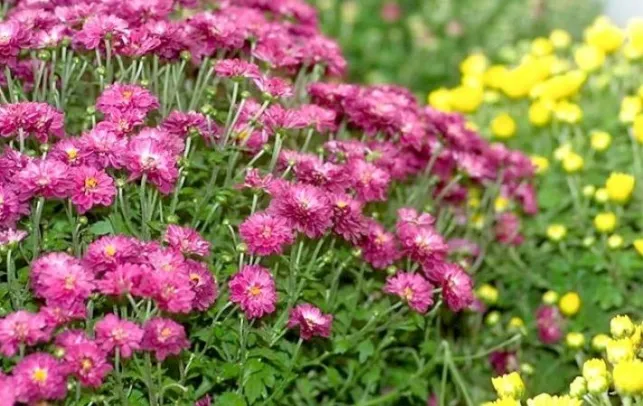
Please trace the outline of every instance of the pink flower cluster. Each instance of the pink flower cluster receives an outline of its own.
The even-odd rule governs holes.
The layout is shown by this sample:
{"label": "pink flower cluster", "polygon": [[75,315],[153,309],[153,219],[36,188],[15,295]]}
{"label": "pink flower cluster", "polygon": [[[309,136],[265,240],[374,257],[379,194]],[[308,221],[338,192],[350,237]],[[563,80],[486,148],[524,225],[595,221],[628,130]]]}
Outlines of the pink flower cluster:
{"label": "pink flower cluster", "polygon": [[554,344],[560,341],[563,335],[562,326],[562,318],[556,306],[551,306],[543,305],[536,310],[536,317],[538,334],[539,340],[545,344]]}

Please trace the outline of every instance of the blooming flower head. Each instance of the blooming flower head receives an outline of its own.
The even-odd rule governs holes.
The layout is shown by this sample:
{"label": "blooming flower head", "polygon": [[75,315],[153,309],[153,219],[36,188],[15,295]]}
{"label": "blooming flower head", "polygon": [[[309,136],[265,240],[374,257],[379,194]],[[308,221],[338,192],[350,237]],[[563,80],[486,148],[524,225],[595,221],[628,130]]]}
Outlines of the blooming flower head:
{"label": "blooming flower head", "polygon": [[145,117],[149,112],[159,107],[158,99],[150,92],[146,89],[136,85],[122,84],[117,83],[108,86],[97,100],[96,105],[97,110],[108,116],[129,111],[134,111],[141,117]]}
{"label": "blooming flower head", "polygon": [[372,164],[363,160],[355,160],[350,164],[350,168],[353,178],[353,186],[356,190],[358,199],[365,202],[385,200],[391,179],[388,173]]}
{"label": "blooming flower head", "polygon": [[561,324],[561,318],[557,308],[553,306],[542,306],[536,311],[536,316],[538,331],[538,336],[541,342],[548,344],[553,344],[561,340],[563,335]]}
{"label": "blooming flower head", "polygon": [[508,372],[517,370],[519,367],[517,356],[515,351],[493,351],[489,356],[489,361],[494,371],[498,375],[503,375],[508,373]]}
{"label": "blooming flower head", "polygon": [[210,252],[210,243],[203,238],[197,231],[192,228],[175,225],[172,224],[168,226],[163,240],[168,243],[172,248],[181,252],[185,255],[194,255],[203,257],[207,257]]}
{"label": "blooming flower head", "polygon": [[323,235],[332,225],[332,209],[327,194],[322,190],[313,185],[290,185],[272,200],[269,211],[288,220],[296,230],[302,232],[310,238],[317,238]]}
{"label": "blooming flower head", "polygon": [[192,306],[195,298],[195,292],[192,288],[192,283],[187,272],[165,272],[157,270],[150,275],[149,286],[150,293],[157,303],[160,309],[164,310],[171,313],[188,313],[192,310]]}
{"label": "blooming flower head", "polygon": [[19,191],[14,190],[7,185],[0,185],[0,224],[7,226],[14,226],[16,222],[22,215],[27,214],[29,210],[27,205],[24,201],[18,194]]}
{"label": "blooming flower head", "polygon": [[347,241],[353,244],[357,244],[364,235],[367,227],[367,222],[362,212],[363,204],[344,193],[337,193],[330,197],[333,210],[333,231]]}
{"label": "blooming flower head", "polygon": [[83,320],[87,318],[87,309],[84,302],[76,301],[71,303],[67,303],[63,306],[56,304],[52,304],[41,307],[39,315],[40,314],[45,320],[47,332],[52,332],[58,327],[68,323],[73,320]]}
{"label": "blooming flower head", "polygon": [[74,34],[73,41],[78,44],[89,50],[96,49],[102,49],[105,42],[109,36],[112,43],[117,43],[125,34],[128,28],[127,22],[113,15],[106,15],[102,14],[90,17],[85,22],[81,30]]}
{"label": "blooming flower head", "polygon": [[7,376],[0,375],[0,404],[14,405],[16,401],[16,390],[13,378],[5,377]]}
{"label": "blooming flower head", "polygon": [[275,311],[275,306],[277,299],[277,295],[274,280],[272,276],[267,269],[257,265],[249,265],[243,267],[239,272],[232,277],[228,284],[230,291],[230,299],[233,303],[238,304],[245,313],[247,318],[259,318]]}
{"label": "blooming flower head", "polygon": [[419,313],[425,313],[433,303],[433,287],[428,281],[418,274],[407,272],[399,272],[388,278],[383,290],[387,293],[398,295],[402,300],[406,301],[411,308]]}
{"label": "blooming flower head", "polygon": [[259,68],[256,64],[239,59],[225,59],[217,62],[214,68],[215,73],[219,76],[236,79],[246,78],[251,79],[255,79],[259,78],[261,74]]}
{"label": "blooming flower head", "polygon": [[206,311],[215,301],[218,295],[218,289],[216,281],[213,275],[205,264],[192,260],[187,260],[188,274],[194,293],[194,299],[192,307],[200,311]]}
{"label": "blooming flower head", "polygon": [[187,338],[183,326],[170,319],[156,317],[147,321],[143,327],[144,331],[141,348],[145,350],[153,352],[157,360],[162,361],[170,355],[176,355],[180,354],[182,350],[189,348],[190,343]]}
{"label": "blooming flower head", "polygon": [[65,398],[67,391],[67,387],[66,376],[61,365],[53,356],[43,353],[36,353],[25,356],[14,368],[13,373],[16,390],[16,397],[19,402],[32,403],[43,400],[61,400]]}
{"label": "blooming flower head", "polygon": [[20,52],[24,47],[28,46],[30,38],[29,29],[18,21],[12,20],[0,22],[0,62],[5,64],[16,59]]}
{"label": "blooming flower head", "polygon": [[531,399],[527,400],[527,406],[582,406],[584,402],[580,399],[574,398],[566,395],[562,396],[552,396],[548,394],[541,394]]}
{"label": "blooming flower head", "polygon": [[145,293],[141,288],[141,282],[144,277],[148,276],[151,271],[149,267],[145,265],[126,263],[116,265],[115,268],[104,273],[103,277],[97,281],[97,290],[105,295],[112,296],[123,296],[129,294],[136,296],[141,296]]}
{"label": "blooming flower head", "polygon": [[257,212],[248,217],[239,227],[239,233],[242,239],[248,248],[248,252],[254,255],[264,256],[282,253],[285,247],[291,245],[294,241],[294,237],[293,230],[288,220],[280,216],[265,212]]}
{"label": "blooming flower head", "polygon": [[109,206],[113,203],[116,192],[113,179],[103,170],[85,166],[73,170],[73,174],[71,180],[70,190],[72,202],[80,214],[83,214],[96,205]]}
{"label": "blooming flower head", "polygon": [[448,246],[440,234],[439,234],[431,227],[422,227],[417,229],[410,233],[406,233],[405,238],[401,239],[401,243],[405,253],[413,260],[422,264],[437,260],[442,260],[446,255],[448,250]]}
{"label": "blooming flower head", "polygon": [[290,98],[293,94],[293,88],[282,79],[278,77],[269,77],[264,75],[254,79],[254,82],[257,87],[259,91],[273,98]]}
{"label": "blooming flower head", "polygon": [[525,388],[524,384],[518,373],[514,372],[509,373],[509,374],[497,377],[492,379],[492,383],[497,394],[499,398],[519,399],[524,394]]}
{"label": "blooming flower head", "polygon": [[93,274],[81,264],[79,260],[64,253],[52,253],[41,257],[33,263],[31,276],[32,280],[32,285],[35,295],[46,300],[48,304],[57,304],[63,306],[70,305],[77,301],[83,301],[92,293],[95,288],[95,283]]}
{"label": "blooming flower head", "polygon": [[447,265],[442,276],[442,295],[448,307],[454,312],[458,312],[470,306],[473,301],[473,282],[470,276],[458,266],[453,264],[447,264]]}
{"label": "blooming flower head", "polygon": [[122,320],[113,314],[109,314],[97,322],[95,326],[96,339],[104,352],[109,353],[117,349],[122,358],[130,358],[133,352],[140,349],[141,341],[143,337],[143,329],[134,323],[127,320]]}
{"label": "blooming flower head", "polygon": [[100,348],[98,343],[93,341],[88,341],[74,345],[68,346],[65,353],[64,360],[67,368],[79,381],[83,386],[97,388],[101,386],[107,374],[112,370],[112,366],[107,362],[105,352]]}
{"label": "blooming flower head", "polygon": [[50,157],[57,159],[71,167],[75,167],[81,165],[84,160],[81,155],[79,138],[69,138],[61,140],[54,144],[50,153]]}
{"label": "blooming flower head", "polygon": [[25,311],[18,311],[8,315],[4,318],[0,320],[0,353],[8,357],[14,356],[21,344],[32,346],[49,339],[49,335],[46,328],[47,327],[45,319],[39,314],[30,313]]}
{"label": "blooming flower head", "polygon": [[185,138],[194,133],[196,133],[206,140],[211,140],[220,136],[221,130],[216,123],[211,120],[200,113],[190,112],[172,111],[165,119],[161,125],[161,128],[169,133],[170,135],[181,138]]}
{"label": "blooming flower head", "polygon": [[43,143],[48,141],[50,135],[59,138],[65,136],[64,127],[64,117],[62,113],[46,103],[28,102],[20,102],[22,103],[9,104],[0,108],[0,135],[4,137],[15,136],[24,140],[27,136],[31,135],[39,141]]}
{"label": "blooming flower head", "polygon": [[67,196],[70,187],[69,176],[69,167],[65,164],[59,161],[50,159],[43,159],[30,161],[23,170],[18,173],[17,182],[20,188],[21,193],[27,196],[42,196],[46,198],[63,198]]}
{"label": "blooming flower head", "polygon": [[98,239],[89,244],[83,260],[87,268],[92,270],[95,275],[99,275],[103,272],[115,269],[117,265],[124,264],[128,262],[136,262],[135,260],[139,254],[139,243],[133,238],[120,235],[115,236],[105,236]]}
{"label": "blooming flower head", "polygon": [[86,164],[100,169],[111,168],[121,168],[123,163],[123,157],[127,150],[127,140],[119,135],[111,129],[104,126],[97,126],[81,136],[78,143],[79,144],[81,157]]}
{"label": "blooming flower head", "polygon": [[171,191],[178,176],[177,162],[171,151],[166,148],[157,140],[149,138],[139,138],[135,137],[130,140],[125,158],[125,166],[130,173],[129,180],[140,179],[144,174],[148,181],[156,186],[160,192],[167,194]]}
{"label": "blooming flower head", "polygon": [[386,231],[382,225],[371,219],[368,223],[364,236],[358,245],[362,251],[363,258],[372,266],[377,269],[384,269],[394,263],[400,257],[400,253],[398,249],[394,235]]}
{"label": "blooming flower head", "polygon": [[632,175],[621,173],[612,173],[608,179],[605,186],[610,200],[619,203],[626,203],[630,198],[633,192],[635,184],[635,179]]}
{"label": "blooming flower head", "polygon": [[628,361],[621,362],[614,366],[614,369],[612,374],[615,388],[620,394],[627,395],[639,395],[643,393],[643,361],[637,359]]}
{"label": "blooming flower head", "polygon": [[300,335],[303,340],[308,340],[315,336],[326,337],[327,339],[330,335],[333,318],[332,315],[325,314],[318,308],[310,304],[300,304],[291,310],[287,328],[293,328],[299,326],[300,331]]}

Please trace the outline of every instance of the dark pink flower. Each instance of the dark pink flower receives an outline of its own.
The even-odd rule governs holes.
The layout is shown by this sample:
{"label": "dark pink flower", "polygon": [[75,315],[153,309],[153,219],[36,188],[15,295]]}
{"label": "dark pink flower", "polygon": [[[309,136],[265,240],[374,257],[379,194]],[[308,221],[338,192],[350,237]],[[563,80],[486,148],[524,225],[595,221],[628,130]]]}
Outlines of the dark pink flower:
{"label": "dark pink flower", "polygon": [[491,366],[496,376],[504,375],[510,372],[519,370],[520,366],[515,351],[494,351],[489,355],[488,359]]}
{"label": "dark pink flower", "polygon": [[33,346],[39,343],[48,341],[50,337],[45,320],[40,314],[31,313],[24,311],[17,311],[8,315],[4,318],[0,319],[0,353],[7,357],[11,357],[16,354],[20,345]]}
{"label": "dark pink flower", "polygon": [[520,220],[518,216],[513,213],[506,212],[499,215],[496,220],[495,231],[496,239],[503,244],[517,246],[523,244],[524,238],[520,233]]}
{"label": "dark pink flower", "polygon": [[273,199],[269,208],[269,212],[285,218],[293,225],[294,229],[305,234],[310,238],[317,238],[323,235],[332,225],[332,208],[327,195],[322,189],[309,185],[296,185],[289,186]]}
{"label": "dark pink flower", "polygon": [[104,352],[109,353],[117,349],[122,358],[130,358],[135,350],[139,350],[143,335],[143,330],[136,324],[127,320],[122,320],[113,314],[109,314],[97,322],[95,326],[96,339]]}
{"label": "dark pink flower", "polygon": [[26,356],[14,367],[13,372],[16,393],[16,397],[19,402],[34,404],[36,402],[44,400],[60,400],[64,399],[67,393],[67,388],[66,375],[61,365],[53,356],[43,353],[35,353]]}
{"label": "dark pink flower", "polygon": [[294,165],[294,172],[298,181],[320,187],[330,192],[337,193],[345,192],[352,182],[352,177],[349,169],[344,165],[339,165],[329,162],[323,162],[319,159],[301,159]]}
{"label": "dark pink flower", "polygon": [[394,235],[386,231],[382,225],[373,220],[369,220],[365,234],[359,244],[364,260],[377,269],[384,269],[393,264],[400,257],[400,253],[397,247]]}
{"label": "dark pink flower", "polygon": [[192,134],[196,133],[209,142],[220,137],[222,130],[217,124],[202,114],[194,112],[188,112],[172,111],[161,124],[161,128],[176,137],[185,138]]}
{"label": "dark pink flower", "polygon": [[465,256],[473,257],[477,257],[480,253],[480,249],[479,245],[474,242],[470,240],[458,238],[447,240],[448,250],[450,254],[459,254]]}
{"label": "dark pink flower", "polygon": [[388,278],[384,289],[386,293],[398,295],[402,300],[406,301],[411,308],[419,313],[425,313],[433,303],[433,286],[425,279],[421,276],[417,274],[406,272],[399,272]]}
{"label": "dark pink flower", "polygon": [[147,321],[143,326],[144,332],[141,348],[144,350],[153,352],[157,360],[162,361],[171,355],[179,355],[182,350],[189,348],[190,344],[186,336],[185,330],[183,326],[170,319],[156,317]]}
{"label": "dark pink flower", "polygon": [[64,360],[66,367],[79,381],[85,387],[97,388],[101,386],[106,376],[112,371],[112,366],[107,361],[105,352],[100,348],[98,343],[93,341],[90,341],[69,346],[65,350]]}
{"label": "dark pink flower", "polygon": [[108,116],[129,111],[137,112],[140,117],[145,117],[149,112],[158,108],[159,104],[158,99],[150,92],[146,89],[136,85],[124,84],[115,83],[107,87],[96,101],[96,109]]}
{"label": "dark pink flower", "polygon": [[59,141],[55,144],[53,146],[50,152],[49,157],[56,159],[66,164],[71,167],[78,167],[85,161],[81,155],[80,138],[68,138]]}
{"label": "dark pink flower", "polygon": [[143,128],[135,138],[140,141],[145,140],[151,140],[165,150],[176,159],[182,154],[185,148],[185,140],[182,138],[169,133],[162,128]]}
{"label": "dark pink flower", "polygon": [[414,261],[423,264],[444,259],[448,251],[448,247],[441,235],[431,227],[418,227],[410,232],[398,232],[398,235],[402,235],[405,237],[400,239],[404,254],[409,256]]}
{"label": "dark pink flower", "polygon": [[67,196],[69,192],[70,182],[69,175],[69,167],[63,163],[59,161],[48,159],[40,159],[29,162],[25,168],[18,173],[17,180],[20,192],[26,196],[42,196],[46,198],[63,198]]}
{"label": "dark pink flower", "polygon": [[10,20],[0,23],[0,63],[5,64],[12,61],[15,61],[21,50],[29,45],[30,39],[29,29],[17,21]]}
{"label": "dark pink flower", "polygon": [[82,29],[74,34],[73,39],[74,43],[80,45],[89,50],[98,49],[103,49],[105,40],[116,44],[124,37],[128,30],[128,23],[125,21],[115,16],[107,14],[100,14],[88,18],[84,23]]}
{"label": "dark pink flower", "polygon": [[203,238],[195,229],[187,227],[183,227],[173,224],[168,226],[163,240],[168,243],[171,248],[181,252],[186,256],[193,255],[204,257],[210,256],[210,243]]}
{"label": "dark pink flower", "polygon": [[0,135],[4,137],[14,137],[26,139],[28,136],[32,136],[42,143],[47,142],[50,135],[61,139],[65,134],[63,113],[46,103],[26,102],[20,102],[22,103],[10,104],[0,107]]}
{"label": "dark pink flower", "polygon": [[210,395],[205,395],[205,396],[201,398],[195,402],[194,406],[211,406],[211,399]]}
{"label": "dark pink flower", "polygon": [[190,279],[194,293],[194,299],[192,307],[200,311],[205,311],[211,307],[218,295],[218,288],[214,276],[205,264],[192,260],[187,261],[189,279]]}
{"label": "dark pink flower", "polygon": [[239,233],[242,239],[247,246],[250,254],[255,255],[264,256],[282,253],[285,247],[291,245],[294,241],[293,229],[288,220],[282,217],[273,215],[265,212],[257,212],[246,219],[239,227]]}
{"label": "dark pink flower", "polygon": [[18,196],[18,191],[14,190],[6,185],[0,185],[0,223],[4,226],[12,226],[24,215],[29,214],[29,209],[26,202]]}
{"label": "dark pink flower", "polygon": [[549,306],[543,305],[538,308],[536,312],[536,317],[538,333],[538,336],[541,342],[548,345],[557,343],[563,338],[562,323],[562,318],[556,306]]}
{"label": "dark pink flower", "polygon": [[252,168],[247,170],[245,178],[243,184],[236,186],[241,189],[244,188],[248,188],[253,189],[258,192],[259,191],[267,191],[270,185],[274,179],[271,174],[267,174],[266,176],[262,177],[260,172],[257,168]]}
{"label": "dark pink flower", "polygon": [[442,295],[448,307],[454,312],[458,312],[468,307],[472,304],[474,298],[473,291],[473,282],[470,276],[458,266],[453,264],[448,264],[442,276]]}
{"label": "dark pink flower", "polygon": [[130,237],[119,235],[114,236],[105,236],[98,239],[89,244],[83,260],[87,268],[92,270],[96,276],[108,270],[114,270],[116,266],[130,262],[134,262],[140,253],[138,241]]}
{"label": "dark pink flower", "polygon": [[357,244],[366,233],[367,225],[366,218],[362,215],[363,204],[344,193],[339,193],[331,196],[331,200],[333,211],[332,222],[333,220],[333,231],[347,241],[353,244]]}
{"label": "dark pink flower", "polygon": [[238,304],[245,313],[247,318],[259,318],[275,311],[275,306],[277,299],[277,295],[274,280],[272,276],[267,269],[257,265],[246,265],[231,278],[228,284],[230,291],[230,299],[233,303]]}
{"label": "dark pink flower", "polygon": [[214,68],[215,73],[219,76],[236,79],[240,79],[244,78],[251,79],[255,79],[259,78],[261,74],[259,68],[256,64],[245,61],[241,59],[224,59],[217,62]]}
{"label": "dark pink flower", "polygon": [[130,140],[127,153],[125,155],[125,166],[130,173],[129,180],[140,179],[144,174],[148,181],[156,186],[161,193],[166,194],[170,193],[178,177],[177,161],[172,152],[166,148],[158,141],[148,138],[139,138],[135,137]]}
{"label": "dark pink flower", "polygon": [[255,85],[257,86],[258,90],[267,95],[274,98],[287,98],[292,97],[293,93],[292,87],[288,84],[281,78],[275,77],[260,76],[259,78],[254,79]]}
{"label": "dark pink flower", "polygon": [[299,112],[303,118],[307,121],[309,126],[317,130],[318,132],[323,133],[329,131],[335,131],[337,127],[336,121],[337,113],[333,110],[318,106],[314,104],[307,104],[299,107]]}
{"label": "dark pink flower", "polygon": [[72,202],[80,214],[83,214],[92,208],[97,205],[109,206],[113,203],[116,192],[114,181],[104,170],[96,169],[92,167],[84,166],[73,170],[70,190]]}
{"label": "dark pink flower", "polygon": [[4,405],[13,406],[16,402],[16,389],[14,381],[14,378],[5,376],[0,374],[0,404]]}
{"label": "dark pink flower", "polygon": [[122,38],[124,45],[117,48],[118,54],[134,58],[152,54],[154,50],[161,45],[161,40],[147,29],[142,27],[125,32],[127,33]]}
{"label": "dark pink flower", "polygon": [[86,303],[78,301],[71,303],[65,303],[64,307],[57,304],[49,305],[41,307],[40,312],[46,323],[46,328],[49,333],[53,332],[56,328],[68,323],[73,320],[83,320],[87,318],[87,314]]}
{"label": "dark pink flower", "polygon": [[48,304],[59,305],[63,307],[78,301],[83,301],[88,298],[95,288],[95,283],[94,278],[91,272],[83,266],[79,260],[64,253],[51,253],[38,258],[32,265],[31,279],[33,291],[35,295],[46,300]]}
{"label": "dark pink flower", "polygon": [[124,156],[127,151],[127,139],[118,135],[113,131],[103,126],[97,126],[89,132],[82,135],[79,140],[79,144],[81,157],[87,165],[90,165],[100,169],[113,168],[121,168],[123,163]]}
{"label": "dark pink flower", "polygon": [[318,308],[310,304],[299,304],[291,310],[287,326],[290,328],[294,328],[299,326],[300,337],[304,340],[309,340],[314,336],[318,336],[327,338],[330,336],[333,318],[333,316],[329,314],[325,314]]}
{"label": "dark pink flower", "polygon": [[353,186],[359,199],[365,202],[385,200],[390,182],[390,176],[386,172],[372,164],[362,160],[354,160],[349,166],[353,180]]}
{"label": "dark pink flower", "polygon": [[117,265],[116,264],[114,269],[105,273],[101,280],[97,281],[97,287],[98,291],[105,295],[112,296],[123,296],[129,294],[136,296],[142,295],[141,286],[141,279],[150,275],[150,269],[145,265],[127,263]]}
{"label": "dark pink flower", "polygon": [[192,288],[192,284],[188,272],[171,272],[157,271],[151,274],[151,283],[153,291],[153,296],[159,308],[171,313],[189,313],[192,309],[196,294]]}

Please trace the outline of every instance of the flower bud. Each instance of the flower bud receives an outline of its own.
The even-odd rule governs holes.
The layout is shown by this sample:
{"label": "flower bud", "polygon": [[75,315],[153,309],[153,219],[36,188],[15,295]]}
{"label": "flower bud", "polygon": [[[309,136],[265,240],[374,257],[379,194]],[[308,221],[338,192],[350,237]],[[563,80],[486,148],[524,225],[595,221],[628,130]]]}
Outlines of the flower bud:
{"label": "flower bud", "polygon": [[118,188],[122,188],[125,187],[126,183],[126,180],[121,178],[117,178],[115,181],[115,183]]}
{"label": "flower bud", "polygon": [[581,305],[581,300],[579,295],[575,292],[569,292],[562,296],[559,302],[559,307],[562,313],[566,316],[571,317],[575,315],[579,312]]}
{"label": "flower bud", "polygon": [[497,377],[492,379],[492,383],[495,390],[499,398],[504,399],[508,398],[511,399],[520,399],[525,391],[525,387],[523,382],[520,376],[517,372],[512,372],[512,373]]}
{"label": "flower bud", "polygon": [[533,375],[535,371],[535,369],[531,364],[527,363],[523,363],[520,365],[520,369],[523,374],[529,376]]}
{"label": "flower bud", "polygon": [[48,61],[51,59],[51,55],[49,51],[45,50],[40,50],[42,51],[39,51],[37,56],[38,58],[39,59],[43,61]]}
{"label": "flower bud", "polygon": [[578,332],[571,332],[566,335],[566,344],[569,348],[574,349],[579,349],[583,347],[585,343],[585,338],[583,334]]}
{"label": "flower bud", "polygon": [[83,226],[88,224],[88,218],[85,216],[80,216],[78,219],[79,224],[83,225]]}
{"label": "flower bud", "polygon": [[610,331],[611,335],[615,338],[622,338],[631,336],[633,334],[635,326],[629,316],[625,315],[618,315],[611,319],[610,324]]}
{"label": "flower bud", "polygon": [[604,334],[599,334],[595,336],[594,336],[591,343],[592,347],[595,351],[601,351],[605,350],[607,345],[610,340],[609,336],[608,336]]}
{"label": "flower bud", "polygon": [[242,253],[243,253],[247,252],[248,248],[246,244],[244,243],[238,243],[236,247],[237,252]]}
{"label": "flower bud", "polygon": [[542,299],[543,303],[550,305],[554,304],[558,301],[559,297],[558,293],[554,291],[550,290],[543,294]]}
{"label": "flower bud", "polygon": [[587,381],[583,377],[579,376],[574,379],[570,385],[569,391],[571,396],[576,398],[580,398],[584,396],[587,392]]}
{"label": "flower bud", "polygon": [[180,58],[184,61],[190,61],[192,57],[190,52],[186,50],[182,50],[180,54]]}
{"label": "flower bud", "polygon": [[96,68],[95,71],[98,76],[104,77],[106,73],[106,69],[102,66],[100,66]]}
{"label": "flower bud", "polygon": [[607,376],[600,376],[595,378],[587,380],[587,389],[589,393],[594,394],[601,394],[609,389],[609,381]]}
{"label": "flower bud", "polygon": [[485,323],[489,326],[493,326],[497,324],[500,320],[501,317],[499,312],[497,311],[492,311],[486,316]]}
{"label": "flower bud", "polygon": [[49,151],[50,149],[50,145],[48,143],[44,143],[39,146],[40,151],[44,153]]}
{"label": "flower bud", "polygon": [[606,353],[608,361],[613,364],[616,364],[623,361],[630,360],[634,358],[634,347],[632,341],[628,338],[621,338],[623,339],[610,340],[607,344],[606,349]]}
{"label": "flower bud", "polygon": [[244,99],[248,99],[251,95],[249,91],[245,90],[241,92],[241,98]]}
{"label": "flower bud", "polygon": [[481,300],[487,304],[492,305],[497,303],[499,294],[497,289],[489,284],[482,284],[477,290],[477,295]]}
{"label": "flower bud", "polygon": [[168,224],[176,224],[179,222],[179,218],[177,215],[173,214],[167,216],[166,220]]}

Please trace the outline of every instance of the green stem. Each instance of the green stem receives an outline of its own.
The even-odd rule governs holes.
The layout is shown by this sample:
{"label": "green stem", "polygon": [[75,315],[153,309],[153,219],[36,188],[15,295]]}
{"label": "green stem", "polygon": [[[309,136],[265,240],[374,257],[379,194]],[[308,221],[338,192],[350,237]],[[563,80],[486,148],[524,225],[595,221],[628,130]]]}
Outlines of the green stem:
{"label": "green stem", "polygon": [[33,254],[32,259],[36,259],[38,257],[40,249],[40,239],[41,235],[40,228],[40,224],[44,203],[44,197],[39,197],[37,201],[35,209],[33,213],[32,220],[32,252]]}
{"label": "green stem", "polygon": [[144,377],[146,385],[148,388],[148,393],[150,406],[158,406],[158,403],[156,393],[156,387],[152,375],[152,371],[153,367],[150,353],[145,353],[145,361],[146,365],[143,369]]}
{"label": "green stem", "polygon": [[122,372],[120,360],[120,352],[119,348],[116,348],[115,353],[115,373],[117,384],[116,388],[118,396],[120,400],[121,406],[128,406],[128,400],[124,390],[122,376]]}
{"label": "green stem", "polygon": [[144,240],[149,240],[150,238],[149,226],[147,225],[148,219],[148,207],[146,197],[146,187],[147,175],[143,174],[141,181],[139,192],[139,196],[141,209],[141,234]]}

